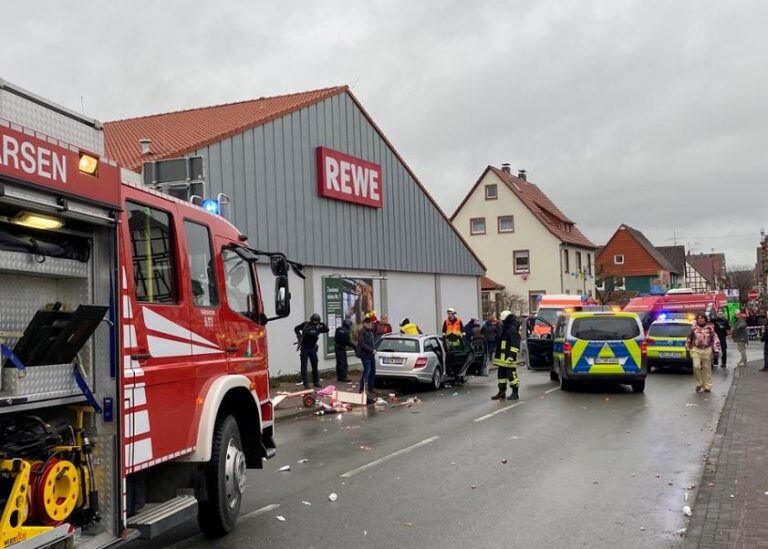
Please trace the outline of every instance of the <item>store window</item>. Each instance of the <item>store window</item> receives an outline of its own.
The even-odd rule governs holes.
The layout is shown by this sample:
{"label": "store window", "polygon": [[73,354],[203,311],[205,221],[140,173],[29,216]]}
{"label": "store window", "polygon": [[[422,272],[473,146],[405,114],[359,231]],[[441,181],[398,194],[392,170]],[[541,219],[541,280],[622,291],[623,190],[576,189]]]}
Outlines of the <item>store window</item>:
{"label": "store window", "polygon": [[188,253],[190,272],[190,278],[192,293],[195,305],[199,307],[217,306],[219,302],[216,281],[215,265],[213,261],[213,255],[209,227],[186,220],[184,224]]}
{"label": "store window", "polygon": [[486,225],[485,218],[471,218],[470,221],[470,233],[473,235],[482,235],[486,234]]}
{"label": "store window", "polygon": [[624,256],[621,254],[617,254],[619,255],[614,255],[614,264],[624,264]]}
{"label": "store window", "polygon": [[497,194],[497,185],[495,184],[490,184],[485,186],[485,199],[488,200],[493,200],[497,199],[498,195]]}
{"label": "store window", "polygon": [[529,250],[518,250],[513,252],[514,272],[516,274],[525,274],[530,272],[529,254]]}
{"label": "store window", "polygon": [[497,227],[499,233],[509,233],[514,232],[514,216],[508,215],[510,216],[499,216],[497,219]]}
{"label": "store window", "polygon": [[255,290],[251,267],[250,263],[244,259],[238,254],[230,249],[225,248],[222,252],[222,259],[225,276],[225,282],[227,302],[231,310],[249,318],[255,318]]}
{"label": "store window", "polygon": [[566,274],[570,272],[570,257],[569,250],[565,249],[564,252],[563,270]]}
{"label": "store window", "polygon": [[174,234],[172,228],[172,218],[168,213],[135,203],[127,202],[128,222],[131,240],[136,298],[139,302],[156,303],[173,303],[177,302]]}

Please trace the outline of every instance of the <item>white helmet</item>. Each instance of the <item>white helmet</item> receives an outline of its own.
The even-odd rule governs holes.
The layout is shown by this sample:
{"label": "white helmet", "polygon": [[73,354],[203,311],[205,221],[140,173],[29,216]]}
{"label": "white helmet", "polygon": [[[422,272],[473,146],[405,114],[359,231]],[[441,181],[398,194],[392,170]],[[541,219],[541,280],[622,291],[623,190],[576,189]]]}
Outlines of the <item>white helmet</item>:
{"label": "white helmet", "polygon": [[509,316],[512,314],[511,311],[507,310],[505,310],[500,313],[499,317],[502,322]]}
{"label": "white helmet", "polygon": [[457,314],[456,313],[456,309],[452,307],[450,307],[447,309],[447,313]]}

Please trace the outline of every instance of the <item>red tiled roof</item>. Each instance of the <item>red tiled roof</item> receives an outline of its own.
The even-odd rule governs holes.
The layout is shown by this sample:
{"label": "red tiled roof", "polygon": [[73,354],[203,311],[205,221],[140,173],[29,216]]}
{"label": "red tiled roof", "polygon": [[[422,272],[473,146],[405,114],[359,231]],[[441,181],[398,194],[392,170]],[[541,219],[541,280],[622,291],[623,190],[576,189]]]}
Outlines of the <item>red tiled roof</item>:
{"label": "red tiled roof", "polygon": [[499,290],[504,289],[504,286],[494,281],[486,276],[481,276],[481,290],[486,291]]}
{"label": "red tiled roof", "polygon": [[[347,91],[348,86],[338,86],[299,93],[245,101],[108,122],[104,125],[107,156],[128,168],[138,171],[144,161],[182,156],[209,144],[271,121],[290,113]],[[142,156],[139,141],[144,138],[151,139],[151,155]]]}
{"label": "red tiled roof", "polygon": [[[574,222],[565,215],[541,190],[538,186],[526,180],[521,179],[489,165],[451,217],[452,221],[489,170],[499,177],[507,186],[548,230],[562,242],[591,249],[597,248],[576,226]],[[565,230],[567,226],[571,230]]]}

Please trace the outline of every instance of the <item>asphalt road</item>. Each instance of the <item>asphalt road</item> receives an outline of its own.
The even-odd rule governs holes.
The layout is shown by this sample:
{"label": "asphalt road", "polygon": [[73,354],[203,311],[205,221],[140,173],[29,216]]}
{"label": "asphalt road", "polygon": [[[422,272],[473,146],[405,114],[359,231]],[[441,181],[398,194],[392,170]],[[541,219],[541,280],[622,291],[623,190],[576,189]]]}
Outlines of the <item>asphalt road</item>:
{"label": "asphalt road", "polygon": [[[278,455],[261,471],[249,471],[248,488],[238,528],[230,536],[214,541],[202,539],[193,523],[152,542],[133,544],[136,549],[155,547],[370,547],[674,547],[681,541],[677,531],[685,527],[684,492],[689,492],[691,504],[702,468],[732,376],[717,368],[713,393],[694,394],[691,374],[676,372],[650,375],[645,394],[633,394],[628,387],[609,384],[568,393],[560,391],[545,372],[522,371],[520,403],[490,401],[496,387],[494,378],[474,378],[464,387],[417,394],[424,402],[411,408],[373,408],[340,415],[297,418],[281,422],[277,431]],[[277,471],[283,465],[291,465],[290,473]],[[331,493],[339,494],[337,502],[328,501]]]}

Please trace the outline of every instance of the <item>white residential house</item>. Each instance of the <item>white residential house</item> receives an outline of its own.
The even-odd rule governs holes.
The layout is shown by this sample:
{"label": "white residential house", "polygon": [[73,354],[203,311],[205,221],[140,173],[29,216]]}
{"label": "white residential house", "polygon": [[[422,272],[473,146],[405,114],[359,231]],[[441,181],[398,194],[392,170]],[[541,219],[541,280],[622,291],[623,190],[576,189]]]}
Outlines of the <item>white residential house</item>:
{"label": "white residential house", "polygon": [[488,166],[463,200],[451,218],[455,227],[487,268],[487,276],[503,286],[507,292],[525,298],[529,311],[535,311],[537,300],[544,294],[576,294],[593,296],[595,292],[595,246],[557,206],[534,184],[528,181],[524,169],[516,176],[512,175],[509,166],[505,163],[501,169]]}

